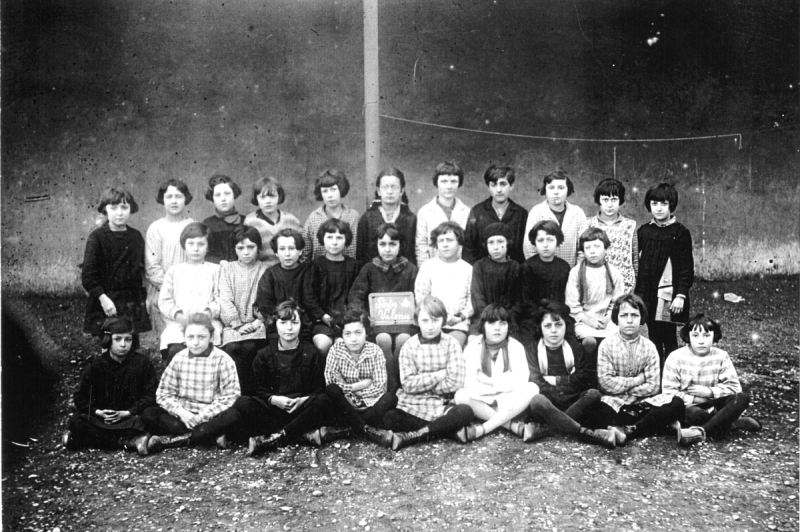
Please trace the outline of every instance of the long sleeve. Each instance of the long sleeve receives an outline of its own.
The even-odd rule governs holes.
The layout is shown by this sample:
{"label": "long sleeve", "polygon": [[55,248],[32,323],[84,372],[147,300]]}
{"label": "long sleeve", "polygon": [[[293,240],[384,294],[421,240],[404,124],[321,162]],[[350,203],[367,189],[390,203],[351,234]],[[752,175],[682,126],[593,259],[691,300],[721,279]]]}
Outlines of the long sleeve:
{"label": "long sleeve", "polygon": [[145,269],[147,281],[156,288],[161,288],[166,274],[164,270],[162,262],[162,236],[155,223],[151,225],[146,234],[145,245]]}
{"label": "long sleeve", "polygon": [[420,266],[415,282],[414,289],[416,303],[418,303],[427,296],[431,294],[432,277],[431,276],[433,263]]}
{"label": "long sleeve", "polygon": [[369,218],[369,209],[360,218],[357,225],[357,234],[356,257],[360,264],[365,265],[369,262],[371,254],[371,247],[377,246],[376,242],[370,242],[370,234],[368,216]]}
{"label": "long sleeve", "polygon": [[219,281],[219,311],[220,320],[227,326],[235,329],[243,325],[243,323],[235,303],[235,298],[234,279],[235,273],[231,262],[226,267],[222,268]]}
{"label": "long sleeve", "polygon": [[94,231],[88,236],[85,251],[81,274],[82,285],[92,298],[98,298],[106,292],[102,284],[102,277],[101,273],[103,257],[102,256],[102,246],[97,232],[103,229],[101,228]]}
{"label": "long sleeve", "polygon": [[639,264],[639,255],[638,236],[638,232],[634,229],[632,237],[632,254],[631,259],[632,267],[634,271],[634,283],[637,278],[638,280]]}
{"label": "long sleeve", "polygon": [[179,398],[180,380],[180,376],[175,363],[176,359],[172,361],[163,372],[156,394],[157,403],[169,413],[176,416],[178,411],[183,407]]}
{"label": "long sleeve", "polygon": [[255,385],[256,390],[254,396],[264,402],[268,406],[275,390],[272,389],[270,377],[270,368],[266,358],[270,355],[269,351],[270,347],[258,351],[253,363],[252,368]]}
{"label": "long sleeve", "polygon": [[423,263],[431,258],[431,247],[429,242],[431,229],[429,226],[428,219],[431,215],[426,205],[418,212],[417,223],[415,230],[415,250],[417,265],[421,267]]}
{"label": "long sleeve", "polygon": [[316,211],[312,211],[305,223],[303,229],[303,236],[305,245],[301,255],[301,262],[311,262],[312,259],[314,246],[317,245],[315,232],[313,227],[314,223],[313,218]]}
{"label": "long sleeve", "polygon": [[583,310],[583,305],[580,299],[579,291],[578,287],[579,267],[577,266],[570,270],[565,293],[565,303],[570,309],[570,313],[573,319],[578,323],[582,322],[585,318],[585,314]]}
{"label": "long sleeve", "polygon": [[216,394],[212,403],[203,408],[197,413],[196,418],[198,424],[203,423],[209,420],[232,406],[241,393],[240,385],[235,364],[231,358],[227,355],[222,358],[218,368],[218,389]]}
{"label": "long sleeve", "polygon": [[[540,221],[540,218],[533,207],[529,213],[527,219],[524,232],[525,235],[528,235],[530,231],[537,222]],[[528,259],[536,253],[535,246],[526,238],[523,244],[523,251],[525,259]]]}
{"label": "long sleeve", "polygon": [[430,372],[424,372],[419,369],[416,363],[415,356],[410,347],[407,350],[408,342],[402,347],[399,356],[400,373],[402,386],[404,391],[410,394],[419,394],[430,391],[439,383],[438,371]]}
{"label": "long sleeve", "polygon": [[[277,302],[275,296],[275,290],[274,286],[275,280],[272,268],[264,273],[258,284],[256,301],[256,305],[265,323],[271,323],[277,306]],[[280,267],[275,265],[273,268]]]}
{"label": "long sleeve", "polygon": [[78,387],[73,395],[73,399],[77,412],[81,414],[93,414],[92,401],[94,394],[101,392],[93,390],[94,380],[95,365],[90,363],[86,368],[82,374]]}
{"label": "long sleeve", "polygon": [[208,309],[210,310],[212,318],[219,318],[220,314],[219,289],[220,285],[220,269],[217,267],[212,275],[212,282],[211,297],[208,303]]}
{"label": "long sleeve", "polygon": [[673,395],[681,399],[687,405],[695,403],[695,396],[689,394],[684,391],[684,387],[682,381],[680,369],[680,353],[676,351],[674,356],[671,354],[667,359],[664,366],[662,380],[662,393]]}
{"label": "long sleeve", "polygon": [[553,395],[556,393],[557,387],[546,381],[539,366],[537,353],[533,350],[529,354],[529,380],[538,386],[540,393],[544,395]]}
{"label": "long sleeve", "polygon": [[307,311],[315,321],[321,321],[323,317],[330,309],[324,309],[319,298],[323,292],[322,287],[321,270],[321,266],[316,259],[311,262],[309,274],[306,277],[306,281],[303,286],[304,298],[304,303]]}
{"label": "long sleeve", "polygon": [[436,393],[441,395],[454,393],[464,386],[466,370],[462,351],[457,341],[453,340],[448,343],[447,354],[446,377],[434,385],[433,390]]}
{"label": "long sleeve", "polygon": [[471,284],[471,297],[473,312],[473,316],[479,316],[488,304],[484,284],[485,280],[484,276],[485,274],[482,261],[492,259],[482,259],[473,266],[473,270]]}
{"label": "long sleeve", "polygon": [[156,405],[156,393],[159,383],[155,370],[149,359],[143,365],[142,386],[139,397],[133,405],[127,409],[133,415],[140,415],[145,409]]}
{"label": "long sleeve", "polygon": [[671,256],[671,260],[673,269],[673,283],[675,295],[682,295],[686,297],[694,281],[694,263],[692,249],[693,249],[692,238],[690,232],[684,228],[676,237]]}
{"label": "long sleeve", "polygon": [[482,208],[482,204],[478,204],[471,210],[465,230],[465,243],[462,250],[462,259],[470,264],[474,264],[481,256],[480,252],[481,246],[481,237],[477,213],[477,209]]}
{"label": "long sleeve", "polygon": [[174,320],[177,313],[182,310],[178,306],[174,296],[174,278],[176,271],[174,267],[171,267],[165,276],[159,296],[159,301],[158,306],[161,313],[169,318]]}
{"label": "long sleeve", "polygon": [[[370,292],[370,275],[371,267],[369,263],[366,263],[361,269],[352,286],[348,295],[348,301],[350,306],[357,310],[368,311],[367,299]],[[360,251],[360,246],[357,251]]]}
{"label": "long sleeve", "polygon": [[638,375],[631,377],[627,377],[618,375],[614,362],[614,357],[608,341],[601,343],[598,353],[597,369],[599,386],[603,392],[612,395],[616,395],[629,394],[633,387],[638,385],[640,380]]}
{"label": "long sleeve", "polygon": [[636,397],[643,398],[650,397],[659,393],[661,383],[660,364],[660,360],[654,348],[653,351],[656,356],[648,356],[647,363],[644,372],[645,382],[634,387],[629,390],[628,394]]}

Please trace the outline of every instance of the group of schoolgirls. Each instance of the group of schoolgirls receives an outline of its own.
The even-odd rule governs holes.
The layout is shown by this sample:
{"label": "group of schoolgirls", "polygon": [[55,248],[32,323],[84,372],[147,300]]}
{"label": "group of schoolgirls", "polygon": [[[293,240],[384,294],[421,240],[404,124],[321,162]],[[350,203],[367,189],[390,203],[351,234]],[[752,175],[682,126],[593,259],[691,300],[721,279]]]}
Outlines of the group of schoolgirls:
{"label": "group of schoolgirls", "polygon": [[[184,182],[173,178],[162,185],[157,196],[167,215],[152,224],[145,239],[126,222],[138,207],[129,192],[115,187],[104,192],[99,208],[109,221],[89,235],[81,279],[89,295],[84,331],[101,337],[103,352],[90,363],[74,396],[77,409],[62,440],[66,448],[121,446],[144,455],[169,447],[214,443],[225,448],[229,437],[247,439],[250,456],[299,440],[318,445],[354,433],[393,450],[443,435],[471,442],[501,426],[528,442],[543,438],[553,429],[611,449],[629,440],[669,430],[685,445],[724,435],[729,429],[761,430],[758,421],[741,415],[750,403],[726,352],[713,346],[721,336],[719,324],[702,314],[688,320],[688,292],[694,279],[690,231],[675,220],[677,190],[663,183],[649,190],[644,199],[653,221],[640,227],[618,213],[626,192],[621,182],[606,178],[594,191],[600,214],[587,220],[581,209],[567,201],[574,185],[562,169],[545,175],[541,192],[547,199],[528,213],[509,198],[516,179],[513,168],[492,166],[483,175],[491,197],[469,210],[455,195],[463,183],[463,171],[453,163],[442,163],[433,176],[439,194],[415,216],[408,207],[403,172],[393,167],[381,172],[376,181],[376,201],[361,217],[341,202],[350,188],[344,173],[326,169],[315,183],[315,197],[323,203],[301,227],[297,218],[278,208],[285,198],[282,186],[270,177],[255,183],[251,200],[259,209],[244,218],[234,208],[242,189],[227,176],[212,176],[205,197],[214,203],[215,214],[199,224],[183,215],[192,196]],[[387,292],[415,293],[414,326],[386,331],[370,326],[368,295]],[[150,359],[137,352],[139,332],[158,330],[166,368],[159,382]],[[685,347],[678,350],[674,323],[681,323]],[[649,339],[640,334],[646,323]]]}

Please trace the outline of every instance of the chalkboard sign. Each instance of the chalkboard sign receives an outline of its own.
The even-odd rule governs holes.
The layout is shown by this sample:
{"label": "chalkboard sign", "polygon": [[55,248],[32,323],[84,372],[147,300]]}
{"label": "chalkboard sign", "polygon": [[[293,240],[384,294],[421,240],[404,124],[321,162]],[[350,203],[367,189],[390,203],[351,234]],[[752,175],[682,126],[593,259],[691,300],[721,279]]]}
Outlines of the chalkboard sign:
{"label": "chalkboard sign", "polygon": [[388,332],[393,332],[394,327],[405,328],[414,324],[414,313],[415,305],[414,294],[411,292],[392,292],[388,293],[374,293],[369,295],[369,299],[370,315],[373,321],[374,326]]}

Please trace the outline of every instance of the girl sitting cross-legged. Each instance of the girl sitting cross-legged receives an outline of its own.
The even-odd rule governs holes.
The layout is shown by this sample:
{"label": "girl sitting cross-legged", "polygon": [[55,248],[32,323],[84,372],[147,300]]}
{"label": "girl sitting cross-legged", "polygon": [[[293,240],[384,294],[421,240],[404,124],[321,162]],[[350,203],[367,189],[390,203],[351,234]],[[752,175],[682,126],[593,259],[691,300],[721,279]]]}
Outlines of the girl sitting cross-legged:
{"label": "girl sitting cross-legged", "polygon": [[465,443],[482,437],[501,426],[509,430],[513,419],[526,411],[531,401],[538,392],[538,386],[529,380],[529,370],[525,349],[520,342],[509,336],[509,330],[514,324],[511,313],[502,306],[491,304],[482,311],[479,322],[480,336],[470,341],[464,352],[466,367],[465,387],[456,392],[455,403],[469,406],[478,419],[483,420],[482,424],[472,424],[455,433],[458,440]]}

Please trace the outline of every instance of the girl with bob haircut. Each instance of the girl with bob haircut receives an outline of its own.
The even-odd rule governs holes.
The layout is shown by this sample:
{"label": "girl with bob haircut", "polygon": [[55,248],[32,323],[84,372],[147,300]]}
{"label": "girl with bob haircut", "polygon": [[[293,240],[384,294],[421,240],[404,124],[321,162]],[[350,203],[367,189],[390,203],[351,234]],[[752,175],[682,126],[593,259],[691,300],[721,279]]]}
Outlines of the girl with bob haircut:
{"label": "girl with bob haircut", "polygon": [[632,293],[634,288],[638,270],[639,258],[638,239],[636,231],[636,221],[625,217],[619,213],[619,208],[625,203],[625,186],[618,180],[611,178],[606,178],[599,183],[594,192],[594,201],[599,207],[599,214],[588,219],[588,227],[598,227],[605,231],[610,241],[606,257],[607,261],[618,269],[622,275],[626,293]]}
{"label": "girl with bob haircut", "polygon": [[140,415],[149,407],[155,406],[155,394],[158,383],[155,370],[149,358],[139,353],[139,336],[134,330],[133,323],[127,318],[112,317],[105,320],[102,327],[102,353],[93,358],[83,373],[74,397],[77,412],[69,421],[69,430],[61,437],[64,447],[71,450],[87,447],[110,449],[123,448],[136,451],[141,455],[146,455],[148,435]]}
{"label": "girl with bob haircut", "polygon": [[274,235],[283,229],[289,227],[302,231],[302,224],[293,214],[283,211],[278,207],[285,202],[285,192],[281,184],[274,177],[262,177],[255,182],[250,199],[251,204],[259,208],[245,217],[244,225],[254,227],[260,232],[262,244],[260,260],[266,262],[268,268],[277,264],[278,260],[270,245]]}
{"label": "girl with bob haircut", "polygon": [[383,224],[392,223],[402,235],[401,242],[400,254],[416,266],[417,258],[414,249],[414,245],[417,232],[417,218],[407,205],[408,199],[405,193],[406,182],[403,172],[396,168],[392,167],[379,172],[376,182],[375,200],[372,205],[361,217],[358,223],[357,237],[357,257],[361,264],[366,264],[379,254],[374,245],[378,230]]}
{"label": "girl with bob haircut", "polygon": [[350,189],[350,184],[344,172],[331,168],[323,171],[315,181],[314,190],[315,199],[324,203],[309,215],[304,225],[303,233],[306,244],[302,257],[302,262],[310,262],[314,259],[325,255],[325,247],[317,242],[317,235],[320,225],[329,219],[336,218],[348,223],[353,231],[353,239],[345,249],[344,254],[349,257],[356,258],[356,241],[358,234],[359,215],[357,211],[343,204],[342,200],[346,197]]}
{"label": "girl with bob haircut", "polygon": [[670,354],[665,363],[662,382],[662,393],[672,394],[682,399],[686,407],[685,423],[691,426],[680,431],[679,444],[686,445],[705,442],[708,437],[723,438],[731,428],[752,431],[761,431],[761,424],[752,417],[742,416],[750,402],[750,394],[742,389],[737,373],[727,352],[715,346],[722,336],[721,327],[716,321],[702,314],[698,314],[687,322],[681,329],[681,338],[686,345]]}
{"label": "girl with bob haircut", "polygon": [[165,324],[158,307],[159,294],[167,271],[171,266],[186,261],[185,253],[180,244],[180,235],[184,228],[195,220],[185,215],[185,208],[192,200],[192,196],[186,184],[181,179],[171,178],[161,184],[157,193],[157,203],[164,206],[165,216],[152,223],[147,231],[145,239],[145,267],[147,283],[147,306],[154,331],[159,335],[163,332]]}
{"label": "girl with bob haircut", "polygon": [[393,432],[392,449],[397,450],[412,444],[447,435],[453,435],[472,421],[473,417],[472,409],[466,405],[456,405],[453,401],[455,392],[464,386],[466,370],[462,351],[457,341],[447,334],[442,334],[441,329],[447,318],[447,310],[442,301],[430,295],[418,303],[415,309],[415,319],[421,331],[405,343],[400,353],[400,375],[402,387],[397,393],[398,401],[396,408],[386,413],[383,424]]}
{"label": "girl with bob haircut", "polygon": [[466,375],[464,388],[457,391],[454,398],[456,404],[469,406],[476,418],[483,420],[482,424],[472,424],[463,428],[456,433],[457,439],[464,443],[481,438],[500,427],[510,430],[512,420],[527,410],[531,401],[539,391],[538,385],[528,380],[530,375],[525,348],[521,343],[508,335],[514,326],[513,315],[502,306],[490,304],[482,312],[479,319],[479,336],[468,344],[464,352]]}
{"label": "girl with bob haircut", "polygon": [[[398,292],[413,292],[418,271],[416,266],[405,257],[400,255],[403,235],[395,224],[382,224],[376,231],[376,239],[371,243],[377,250],[376,256],[363,266],[352,285],[348,298],[348,304],[354,308],[369,311],[369,295],[373,293]],[[416,332],[413,326],[398,328],[392,328],[390,332],[381,328],[376,328],[374,340],[383,350],[387,365],[388,381],[388,390],[394,392],[400,385],[400,374],[397,360],[402,346]]]}
{"label": "girl with bob haircut", "polygon": [[634,292],[642,298],[647,307],[649,318],[647,324],[650,338],[656,346],[662,366],[668,354],[677,349],[676,324],[684,323],[688,319],[690,306],[689,293],[694,281],[694,266],[692,237],[688,229],[676,220],[674,212],[678,204],[678,192],[671,184],[661,183],[646,192],[644,204],[654,218],[639,228],[637,233],[640,252],[639,271]]}
{"label": "girl with bob haircut", "polygon": [[139,333],[152,330],[146,306],[146,290],[142,283],[145,272],[144,264],[145,246],[144,239],[139,231],[128,225],[130,215],[138,211],[138,206],[130,193],[123,188],[112,187],[105,190],[101,196],[97,211],[106,216],[106,222],[88,235],[82,267],[81,282],[88,295],[85,313],[83,331],[94,336],[101,336],[104,319],[115,316],[126,317],[132,321],[134,328]]}
{"label": "girl with bob haircut", "polygon": [[464,179],[464,171],[454,163],[444,162],[437,165],[433,178],[433,183],[439,193],[428,203],[420,208],[417,214],[416,243],[416,251],[417,265],[420,266],[426,261],[437,256],[437,250],[433,242],[429,238],[433,230],[442,223],[450,221],[459,225],[462,229],[466,228],[470,213],[470,209],[456,196],[458,189],[462,187]]}
{"label": "girl with bob haircut", "polygon": [[260,279],[268,267],[267,263],[258,260],[262,244],[260,232],[254,227],[242,226],[234,234],[238,260],[224,264],[221,268],[219,293],[220,319],[223,323],[221,347],[235,362],[243,396],[254,392],[254,385],[252,373],[252,364],[257,352],[266,345],[266,328],[262,319],[255,314],[257,290]]}
{"label": "girl with bob haircut", "polygon": [[528,423],[512,425],[512,430],[527,442],[536,441],[548,435],[551,428],[563,434],[577,437],[585,442],[611,448],[616,447],[616,435],[612,430],[592,430],[587,428],[593,420],[593,415],[601,399],[601,393],[596,389],[596,359],[588,355],[574,338],[573,323],[567,306],[557,301],[543,300],[534,320],[535,349],[530,352],[529,362],[532,382],[539,387],[539,394],[530,401]]}
{"label": "girl with bob haircut", "polygon": [[237,257],[235,250],[234,234],[235,230],[243,225],[244,219],[236,210],[235,201],[242,193],[240,186],[227,176],[215,173],[209,180],[205,196],[207,200],[213,202],[215,214],[207,218],[202,222],[209,228],[207,261],[218,264],[223,260],[228,261],[235,261]]}
{"label": "girl with bob haircut", "polygon": [[[528,234],[534,225],[539,221],[548,219],[556,221],[561,228],[565,240],[557,252],[557,256],[567,261],[571,268],[576,265],[578,257],[578,239],[588,226],[584,210],[566,200],[574,193],[574,187],[570,178],[563,169],[558,169],[545,175],[540,193],[547,197],[545,201],[533,207],[529,213],[524,234]],[[529,242],[525,242],[524,247],[525,259],[529,258],[536,253],[535,249]]]}

